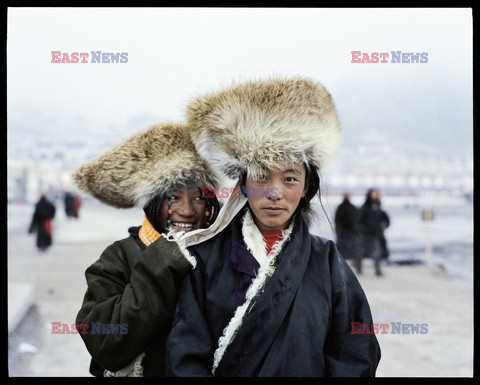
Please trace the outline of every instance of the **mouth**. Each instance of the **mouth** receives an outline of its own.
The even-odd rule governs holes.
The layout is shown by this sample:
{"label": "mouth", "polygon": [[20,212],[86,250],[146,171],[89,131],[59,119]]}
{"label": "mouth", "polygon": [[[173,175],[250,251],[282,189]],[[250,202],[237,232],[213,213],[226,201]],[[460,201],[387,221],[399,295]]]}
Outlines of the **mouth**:
{"label": "mouth", "polygon": [[283,213],[286,209],[280,207],[276,207],[268,206],[261,209],[267,214],[270,215],[278,215]]}
{"label": "mouth", "polygon": [[175,227],[182,229],[184,231],[189,231],[193,229],[194,223],[178,222],[172,222],[172,226]]}

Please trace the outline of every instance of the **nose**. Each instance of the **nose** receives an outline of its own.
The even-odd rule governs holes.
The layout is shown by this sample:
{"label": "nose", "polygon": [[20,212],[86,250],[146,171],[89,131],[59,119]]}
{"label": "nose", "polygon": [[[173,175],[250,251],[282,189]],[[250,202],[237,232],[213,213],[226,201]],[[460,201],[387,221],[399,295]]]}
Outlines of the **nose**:
{"label": "nose", "polygon": [[273,185],[272,187],[269,187],[268,195],[268,199],[275,201],[280,200],[283,198],[283,191],[282,187],[277,185]]}
{"label": "nose", "polygon": [[194,216],[195,213],[193,204],[194,203],[189,200],[185,200],[181,202],[181,203],[177,208],[177,214],[184,217],[190,217]]}

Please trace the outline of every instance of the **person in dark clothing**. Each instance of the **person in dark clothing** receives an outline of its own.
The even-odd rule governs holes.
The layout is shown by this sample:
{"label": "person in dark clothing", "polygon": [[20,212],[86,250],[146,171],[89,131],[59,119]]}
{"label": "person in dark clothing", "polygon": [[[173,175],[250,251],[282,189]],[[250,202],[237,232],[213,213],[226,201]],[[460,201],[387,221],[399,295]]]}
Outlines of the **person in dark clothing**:
{"label": "person in dark clothing", "polygon": [[197,154],[190,139],[187,127],[180,124],[159,124],[133,136],[125,142],[93,161],[78,168],[74,174],[74,179],[79,187],[104,203],[119,208],[142,207],[144,214],[143,225],[128,228],[128,237],[115,242],[106,248],[97,260],[85,272],[87,288],[82,305],[76,317],[76,323],[84,326],[85,333],[80,334],[91,356],[90,373],[95,376],[119,377],[130,376],[161,377],[165,375],[164,355],[165,343],[173,317],[180,282],[189,271],[196,266],[196,261],[182,245],[181,237],[187,234],[196,234],[200,237],[215,227],[220,208],[217,197],[202,199],[200,188],[215,186],[217,182],[215,174]]}
{"label": "person in dark clothing", "polygon": [[56,208],[54,204],[47,199],[46,193],[42,193],[38,202],[36,203],[35,208],[29,229],[30,234],[36,232],[36,246],[41,251],[46,251],[52,244],[53,230],[52,221],[55,216]]}
{"label": "person in dark clothing", "polygon": [[70,218],[74,216],[74,196],[71,192],[67,191],[66,191],[64,195],[64,205],[65,213],[67,218]]}
{"label": "person in dark clothing", "polygon": [[360,249],[355,262],[355,266],[358,274],[362,274],[362,264],[364,258],[370,258],[374,261],[375,272],[377,276],[382,276],[381,265],[382,258],[388,258],[388,249],[384,232],[386,228],[390,225],[390,219],[387,213],[381,207],[380,195],[377,189],[372,188],[367,191],[365,202],[358,211],[358,224],[360,235]]}
{"label": "person in dark clothing", "polygon": [[73,210],[72,214],[74,218],[78,219],[81,206],[82,206],[82,199],[80,195],[81,194],[74,194],[73,205]]}
{"label": "person in dark clothing", "polygon": [[356,224],[357,207],[350,202],[350,197],[348,193],[345,193],[342,202],[337,208],[334,219],[335,223],[335,228],[337,241],[336,242],[339,251],[344,258],[347,259],[355,260],[357,251],[358,234]]}
{"label": "person in dark clothing", "polygon": [[247,82],[219,92],[200,96],[187,106],[187,124],[191,127],[195,145],[217,170],[224,173],[247,192],[236,200],[241,209],[223,230],[210,239],[189,247],[189,251],[197,260],[197,266],[182,283],[172,328],[167,340],[166,361],[169,376],[274,377],[374,376],[380,357],[380,348],[375,335],[356,333],[352,330],[353,322],[371,325],[373,321],[366,296],[355,275],[337,249],[334,242],[311,234],[308,223],[312,213],[311,200],[320,193],[320,172],[336,150],[339,132],[335,110],[328,92],[316,81],[300,78]]}

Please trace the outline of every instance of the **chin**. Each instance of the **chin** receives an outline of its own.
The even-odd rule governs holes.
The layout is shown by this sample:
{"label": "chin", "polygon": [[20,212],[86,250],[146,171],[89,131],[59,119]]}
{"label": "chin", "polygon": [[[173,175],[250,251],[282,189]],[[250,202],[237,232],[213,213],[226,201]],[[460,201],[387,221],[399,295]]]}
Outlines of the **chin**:
{"label": "chin", "polygon": [[275,229],[279,230],[280,229],[284,229],[284,226],[286,222],[282,220],[278,220],[270,221],[272,220],[268,220],[263,222],[262,223],[264,227],[268,227],[270,229]]}

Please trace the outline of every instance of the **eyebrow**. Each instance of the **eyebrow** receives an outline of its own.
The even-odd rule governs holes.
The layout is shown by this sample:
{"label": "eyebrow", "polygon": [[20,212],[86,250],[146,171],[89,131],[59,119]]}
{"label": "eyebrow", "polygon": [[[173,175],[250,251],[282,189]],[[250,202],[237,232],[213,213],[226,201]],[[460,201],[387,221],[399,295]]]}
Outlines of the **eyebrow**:
{"label": "eyebrow", "polygon": [[290,173],[301,174],[303,173],[299,170],[293,168],[290,168],[283,170],[283,173]]}

